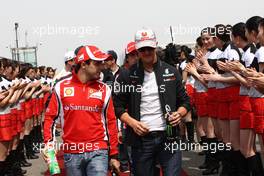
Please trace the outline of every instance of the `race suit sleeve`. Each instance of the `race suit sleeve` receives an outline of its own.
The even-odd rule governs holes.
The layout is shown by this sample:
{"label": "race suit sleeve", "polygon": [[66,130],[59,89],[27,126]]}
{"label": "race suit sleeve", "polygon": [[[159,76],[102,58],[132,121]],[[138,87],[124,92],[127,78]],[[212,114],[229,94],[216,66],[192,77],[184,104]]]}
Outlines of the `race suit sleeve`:
{"label": "race suit sleeve", "polygon": [[104,103],[106,104],[106,113],[107,123],[107,127],[109,142],[109,153],[110,157],[118,154],[118,132],[117,128],[116,117],[115,115],[113,103],[111,95],[111,90],[107,85],[107,95]]}
{"label": "race suit sleeve", "polygon": [[56,120],[60,118],[61,105],[60,105],[57,94],[54,90],[51,96],[50,100],[45,112],[44,123],[44,143],[52,142],[56,139],[55,138]]}

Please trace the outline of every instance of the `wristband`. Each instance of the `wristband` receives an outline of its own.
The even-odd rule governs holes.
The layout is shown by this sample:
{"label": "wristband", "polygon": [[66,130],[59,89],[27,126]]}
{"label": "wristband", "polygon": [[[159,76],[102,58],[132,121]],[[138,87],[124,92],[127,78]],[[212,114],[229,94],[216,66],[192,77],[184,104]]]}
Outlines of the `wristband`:
{"label": "wristband", "polygon": [[118,159],[118,154],[116,154],[111,156],[110,155],[110,160],[113,159],[119,160]]}

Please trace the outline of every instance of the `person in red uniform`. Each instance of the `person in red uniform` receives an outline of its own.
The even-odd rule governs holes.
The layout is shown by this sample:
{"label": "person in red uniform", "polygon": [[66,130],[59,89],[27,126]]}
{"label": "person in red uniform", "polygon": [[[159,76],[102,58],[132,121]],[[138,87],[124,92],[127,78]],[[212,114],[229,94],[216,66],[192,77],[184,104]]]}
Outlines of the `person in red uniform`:
{"label": "person in red uniform", "polygon": [[84,46],[79,50],[75,60],[75,66],[71,77],[61,80],[55,85],[50,102],[46,110],[44,124],[44,136],[45,148],[43,152],[45,159],[48,147],[54,144],[55,140],[53,133],[57,119],[61,121],[63,133],[62,139],[63,139],[64,162],[66,170],[68,176],[94,175],[103,176],[107,176],[108,166],[109,163],[118,173],[120,164],[117,159],[118,155],[118,148],[117,127],[115,114],[111,96],[111,90],[107,85],[99,81],[101,71],[103,62],[110,57],[109,55],[104,53],[95,46]]}

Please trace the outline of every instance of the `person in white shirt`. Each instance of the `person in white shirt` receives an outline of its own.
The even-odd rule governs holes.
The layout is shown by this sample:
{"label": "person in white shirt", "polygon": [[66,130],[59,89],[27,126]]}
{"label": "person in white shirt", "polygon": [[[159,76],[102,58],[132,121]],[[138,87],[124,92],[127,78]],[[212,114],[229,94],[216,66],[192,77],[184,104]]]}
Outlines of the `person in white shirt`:
{"label": "person in white shirt", "polygon": [[63,77],[68,75],[71,74],[72,66],[73,68],[75,55],[74,51],[69,51],[65,53],[64,60],[65,65],[63,69],[62,69],[60,73],[59,73],[53,78],[53,82],[57,82],[55,81],[58,80]]}

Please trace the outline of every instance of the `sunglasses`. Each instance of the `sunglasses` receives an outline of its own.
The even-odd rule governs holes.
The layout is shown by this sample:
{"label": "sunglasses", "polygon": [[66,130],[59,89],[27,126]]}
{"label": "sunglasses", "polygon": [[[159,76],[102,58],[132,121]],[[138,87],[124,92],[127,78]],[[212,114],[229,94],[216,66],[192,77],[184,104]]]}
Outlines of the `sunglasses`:
{"label": "sunglasses", "polygon": [[151,51],[152,51],[156,48],[148,47],[141,47],[143,48],[139,48],[138,51],[140,52]]}

